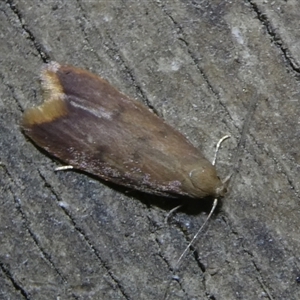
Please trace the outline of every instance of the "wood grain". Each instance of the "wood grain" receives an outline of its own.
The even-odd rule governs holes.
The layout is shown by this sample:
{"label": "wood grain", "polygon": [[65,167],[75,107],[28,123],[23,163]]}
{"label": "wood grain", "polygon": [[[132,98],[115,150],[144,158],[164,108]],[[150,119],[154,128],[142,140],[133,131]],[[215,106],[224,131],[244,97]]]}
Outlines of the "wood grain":
{"label": "wood grain", "polygon": [[[0,259],[0,299],[162,299],[172,273],[171,269],[187,244],[207,216],[205,207],[192,206],[172,216],[168,225],[164,226],[164,217],[172,205],[164,200],[138,195],[106,185],[87,175],[74,172],[54,172],[57,163],[33,146],[20,131],[19,123],[24,109],[43,102],[38,78],[42,64],[46,61],[53,60],[82,67],[102,76],[124,93],[146,104],[182,133],[209,158],[213,158],[215,142],[226,133],[233,137],[223,144],[217,166],[222,178],[235,170],[229,193],[195,247],[197,253],[186,258],[177,274],[179,281],[172,281],[167,299],[300,299],[300,290],[296,278],[300,275],[299,256],[300,198],[299,194],[300,148],[299,64],[300,42],[299,1],[225,1],[221,0],[203,1],[79,1],[54,2],[30,0],[26,1],[1,1],[0,6],[0,22],[2,30],[0,38],[0,115],[1,191],[0,230],[1,236]],[[242,135],[245,141],[239,143]]]}

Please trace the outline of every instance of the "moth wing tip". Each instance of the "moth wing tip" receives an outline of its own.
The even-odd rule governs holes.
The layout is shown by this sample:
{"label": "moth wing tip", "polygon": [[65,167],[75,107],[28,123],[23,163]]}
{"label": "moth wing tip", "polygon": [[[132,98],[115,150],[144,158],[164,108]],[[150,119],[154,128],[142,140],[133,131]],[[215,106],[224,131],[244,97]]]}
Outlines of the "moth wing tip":
{"label": "moth wing tip", "polygon": [[21,126],[25,129],[27,129],[35,125],[39,125],[44,123],[48,123],[54,121],[59,118],[62,117],[67,114],[67,107],[65,102],[63,99],[59,98],[53,99],[53,98],[50,100],[45,102],[39,106],[30,108],[25,111],[23,117]]}
{"label": "moth wing tip", "polygon": [[41,72],[41,73],[48,72],[57,73],[57,72],[61,66],[58,62],[54,61],[50,61],[49,63],[43,65]]}

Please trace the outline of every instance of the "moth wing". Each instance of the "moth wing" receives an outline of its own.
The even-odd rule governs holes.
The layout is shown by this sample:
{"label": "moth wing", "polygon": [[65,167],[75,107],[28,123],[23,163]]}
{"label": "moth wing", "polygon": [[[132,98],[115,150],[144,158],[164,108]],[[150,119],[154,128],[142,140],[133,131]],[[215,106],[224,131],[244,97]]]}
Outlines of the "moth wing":
{"label": "moth wing", "polygon": [[53,62],[42,71],[42,84],[45,91],[45,101],[41,106],[27,110],[24,115],[23,124],[24,131],[36,144],[64,162],[74,167],[96,175],[106,180],[147,192],[168,195],[184,195],[191,196],[192,183],[189,178],[189,173],[195,168],[199,169],[213,168],[195,147],[189,143],[185,137],[163,121],[142,104],[125,96],[114,88],[105,80],[86,71],[69,66],[61,66]]}

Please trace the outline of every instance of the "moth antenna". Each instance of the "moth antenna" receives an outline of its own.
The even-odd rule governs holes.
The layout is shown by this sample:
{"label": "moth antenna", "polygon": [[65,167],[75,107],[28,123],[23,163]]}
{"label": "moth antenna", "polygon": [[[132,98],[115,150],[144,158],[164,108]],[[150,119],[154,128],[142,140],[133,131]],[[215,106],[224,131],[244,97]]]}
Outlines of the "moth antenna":
{"label": "moth antenna", "polygon": [[[214,200],[212,208],[208,216],[205,221],[199,229],[197,233],[195,234],[193,238],[183,252],[177,261],[174,268],[173,269],[173,274],[177,271],[180,263],[186,255],[189,249],[193,244],[198,237],[204,227],[207,223],[214,211],[217,205],[218,201],[217,197],[216,199],[214,199]],[[172,280],[174,280],[179,281],[179,280],[178,276],[174,275],[173,275],[171,279],[169,281],[167,285],[166,291],[165,291],[163,299],[166,300],[168,295],[168,293]],[[173,211],[179,207],[174,207],[176,208],[172,209]]]}
{"label": "moth antenna", "polygon": [[[202,225],[194,236],[177,261],[173,270],[175,272],[178,268],[180,263],[185,256],[189,249],[194,243],[212,215],[218,203],[218,198],[214,199],[214,200],[212,208],[206,219]],[[224,141],[229,138],[230,138],[230,135],[225,135],[219,140],[216,146],[215,157],[214,155],[213,163],[211,164],[215,165],[217,159],[217,155],[221,145],[223,141]],[[231,176],[230,176],[225,179],[225,182],[228,182]],[[172,212],[178,208],[176,206],[175,208],[170,211]]]}
{"label": "moth antenna", "polygon": [[254,116],[257,106],[258,100],[262,97],[256,93],[258,92],[254,90],[252,97],[249,102],[249,105],[248,105],[246,118],[243,125],[241,135],[234,155],[234,159],[232,165],[233,165],[232,172],[232,177],[235,177],[238,170],[241,162],[240,157],[241,159],[243,149],[245,146],[248,131]]}
{"label": "moth antenna", "polygon": [[175,272],[178,268],[180,263],[186,255],[186,254],[191,246],[193,245],[195,241],[198,237],[202,230],[204,228],[208,221],[211,217],[218,203],[218,199],[216,198],[213,203],[212,209],[211,209],[209,214],[204,222],[192,239],[188,245],[180,256],[176,263],[174,268],[173,271]]}
{"label": "moth antenna", "polygon": [[[225,135],[219,140],[216,146],[216,149],[214,157],[212,164],[213,165],[217,164],[216,163],[217,157],[218,152],[223,141],[231,137],[229,136],[231,135]],[[171,215],[172,214],[180,208],[183,206],[181,205],[179,205],[170,210],[166,217],[165,218],[164,223],[167,224],[168,222],[168,220]],[[228,182],[230,179],[231,175],[227,176],[223,182],[224,184]]]}
{"label": "moth antenna", "polygon": [[65,165],[67,166],[63,166],[57,167],[53,170],[57,171],[61,171],[73,169],[73,166],[69,165]]}
{"label": "moth antenna", "polygon": [[[238,168],[239,164],[240,150],[245,143],[246,137],[246,133],[249,127],[257,105],[259,96],[255,92],[250,102],[248,112],[247,118],[243,125],[241,137],[238,144],[237,151],[235,158],[235,162],[233,165],[233,172],[229,175],[223,180],[223,184],[228,184],[230,179]],[[211,210],[207,218],[204,223],[195,235],[192,240],[181,255],[176,263],[172,273],[175,273],[178,268],[181,261],[184,257],[189,249],[197,238],[201,231],[203,227],[204,227],[214,211],[217,205],[218,200],[215,199]],[[216,165],[217,156],[221,143],[225,140],[231,136],[226,135],[220,139],[216,146],[216,149],[212,165]],[[168,284],[163,299],[167,299],[168,293],[172,280],[180,281],[173,275]]]}

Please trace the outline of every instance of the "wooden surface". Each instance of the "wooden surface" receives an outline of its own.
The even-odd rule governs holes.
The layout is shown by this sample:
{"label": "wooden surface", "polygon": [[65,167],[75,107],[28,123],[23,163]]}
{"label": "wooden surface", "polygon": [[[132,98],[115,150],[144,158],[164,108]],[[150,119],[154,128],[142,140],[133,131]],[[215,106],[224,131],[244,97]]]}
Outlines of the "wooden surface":
{"label": "wooden surface", "polygon": [[[0,106],[1,200],[0,221],[0,299],[162,299],[173,274],[171,269],[193,235],[206,218],[208,206],[201,200],[174,214],[165,227],[164,219],[170,209],[181,201],[160,199],[105,185],[93,177],[76,172],[53,172],[59,164],[34,146],[20,131],[19,124],[24,109],[43,101],[38,78],[42,63],[52,60],[89,69],[107,79],[122,92],[143,102],[183,133],[212,161],[216,141],[227,133],[233,137],[223,144],[217,166],[222,179],[234,170],[229,193],[224,199],[195,246],[195,254],[190,253],[182,262],[167,292],[167,299],[300,299],[300,283],[296,282],[300,273],[300,194],[300,103],[299,69],[300,63],[300,4],[298,0],[250,1],[199,0],[121,1],[46,1],[0,1]],[[244,131],[244,144],[239,142]]]}

